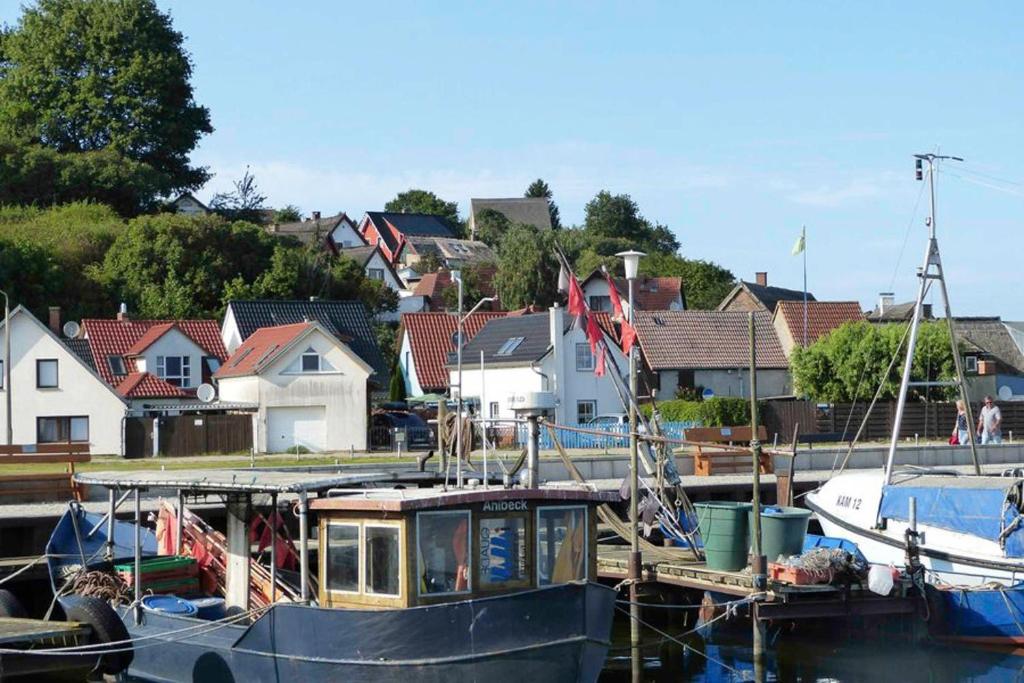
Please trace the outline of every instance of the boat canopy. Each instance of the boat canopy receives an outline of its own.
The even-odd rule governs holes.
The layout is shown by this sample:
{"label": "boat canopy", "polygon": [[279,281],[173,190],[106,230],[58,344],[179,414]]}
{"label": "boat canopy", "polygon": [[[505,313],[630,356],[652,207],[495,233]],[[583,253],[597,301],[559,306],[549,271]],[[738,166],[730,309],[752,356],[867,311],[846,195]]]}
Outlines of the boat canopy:
{"label": "boat canopy", "polygon": [[219,469],[201,470],[189,469],[177,471],[142,471],[126,472],[114,471],[79,473],[75,474],[75,481],[82,484],[101,486],[121,490],[144,489],[177,489],[188,492],[223,493],[279,493],[320,492],[335,488],[353,487],[365,484],[396,481],[399,477],[393,472],[363,472],[344,474],[336,472],[324,473],[245,469]]}
{"label": "boat canopy", "polygon": [[1021,480],[1007,477],[990,477],[920,476],[912,475],[901,479],[884,488],[880,512],[881,517],[909,522],[909,498],[915,497],[918,523],[999,542],[1004,548],[1007,557],[1024,557],[1024,517],[1021,513]]}

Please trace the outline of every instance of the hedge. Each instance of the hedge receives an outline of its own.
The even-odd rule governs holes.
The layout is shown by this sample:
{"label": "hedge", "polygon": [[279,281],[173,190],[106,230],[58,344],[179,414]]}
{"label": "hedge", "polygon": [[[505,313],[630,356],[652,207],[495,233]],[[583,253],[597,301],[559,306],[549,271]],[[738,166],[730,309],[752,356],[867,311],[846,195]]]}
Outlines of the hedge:
{"label": "hedge", "polygon": [[[715,397],[704,401],[671,400],[659,402],[658,406],[662,419],[667,422],[698,422],[704,426],[737,426],[749,424],[750,420],[750,405],[747,400],[740,398],[731,398]],[[645,414],[649,416],[651,412],[651,408],[649,404],[642,407]]]}

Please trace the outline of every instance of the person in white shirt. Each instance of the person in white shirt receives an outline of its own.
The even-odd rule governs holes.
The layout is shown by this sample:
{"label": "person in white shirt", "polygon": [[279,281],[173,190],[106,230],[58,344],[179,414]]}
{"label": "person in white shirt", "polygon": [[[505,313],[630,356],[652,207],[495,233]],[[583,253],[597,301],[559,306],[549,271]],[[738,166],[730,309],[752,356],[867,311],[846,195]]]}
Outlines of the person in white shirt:
{"label": "person in white shirt", "polygon": [[984,400],[984,404],[980,412],[978,421],[977,432],[982,444],[985,445],[990,443],[997,444],[1001,444],[1001,412],[998,406],[995,405],[991,396],[986,396]]}

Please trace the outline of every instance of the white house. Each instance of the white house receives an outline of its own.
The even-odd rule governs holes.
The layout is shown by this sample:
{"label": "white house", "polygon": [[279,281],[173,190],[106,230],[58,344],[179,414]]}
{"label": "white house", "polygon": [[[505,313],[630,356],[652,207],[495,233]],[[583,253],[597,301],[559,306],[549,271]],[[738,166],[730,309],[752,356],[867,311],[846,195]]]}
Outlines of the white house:
{"label": "white house", "polygon": [[[438,312],[403,313],[399,330],[399,354],[398,363],[404,379],[406,396],[417,397],[428,393],[447,394],[449,387],[449,374],[446,366],[449,354],[455,350],[455,341],[458,336],[458,317],[455,313]],[[465,318],[463,326],[463,337],[469,343],[489,320],[506,316],[506,312],[492,312],[487,311],[473,313]]]}
{"label": "white house", "polygon": [[169,203],[176,213],[188,215],[192,216],[197,215],[204,215],[210,213],[209,208],[190,193],[187,192],[180,195]]}
{"label": "white house", "polygon": [[346,345],[314,321],[259,329],[244,341],[215,375],[222,401],[259,404],[257,419],[257,449],[261,452],[281,452],[300,447],[313,451],[365,450],[367,443],[368,417],[368,381],[373,369]]}
{"label": "white house", "polygon": [[[584,332],[561,307],[552,307],[548,313],[503,317],[490,320],[463,349],[462,390],[464,398],[479,400],[487,417],[512,419],[511,397],[530,391],[549,391],[555,393],[556,407],[555,421],[561,424],[581,424],[600,414],[620,414],[625,410],[618,396],[611,376],[617,366],[621,377],[629,371],[626,358],[610,338],[605,336],[612,362],[607,363],[605,376],[594,375],[594,359]],[[451,387],[458,387],[457,369],[450,361],[447,367]],[[482,351],[484,370],[479,369]]]}
{"label": "white house", "polygon": [[[21,305],[11,312],[11,387],[3,386],[2,358],[0,361],[0,397],[9,392],[12,405],[13,442],[17,444],[88,442],[92,454],[123,454],[122,422],[129,408],[127,400],[122,398],[111,385],[103,381],[92,365],[88,347],[77,343],[82,340],[63,340]],[[0,434],[6,433],[6,412],[0,408]],[[4,322],[0,315],[0,330]]]}
{"label": "white house", "polygon": [[339,249],[338,254],[353,260],[362,266],[365,274],[370,279],[383,282],[388,288],[396,292],[399,298],[398,307],[395,311],[378,314],[377,319],[387,322],[397,322],[402,313],[419,312],[424,310],[429,305],[425,297],[416,295],[410,290],[406,288],[404,283],[392,265],[384,256],[377,245],[369,246],[364,245],[351,248]]}
{"label": "white house", "polygon": [[[678,311],[686,309],[681,277],[663,277],[639,276],[634,285],[634,299],[638,309],[647,311],[666,310]],[[581,282],[581,288],[589,308],[594,311],[611,312],[612,309],[608,279],[597,269]],[[628,293],[628,282],[622,278],[613,278],[625,315],[629,316]]]}

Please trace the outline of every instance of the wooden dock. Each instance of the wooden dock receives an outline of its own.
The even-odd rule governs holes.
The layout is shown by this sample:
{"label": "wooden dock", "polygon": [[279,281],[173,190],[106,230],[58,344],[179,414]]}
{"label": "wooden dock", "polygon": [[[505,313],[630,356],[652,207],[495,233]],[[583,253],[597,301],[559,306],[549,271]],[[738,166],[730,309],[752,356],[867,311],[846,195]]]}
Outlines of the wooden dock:
{"label": "wooden dock", "polygon": [[[769,581],[763,600],[757,600],[752,603],[754,616],[762,620],[783,619],[832,618],[874,615],[878,616],[913,614],[920,606],[922,598],[905,596],[902,589],[894,596],[879,596],[856,584],[848,586],[822,585],[795,585]],[[642,576],[644,584],[652,587],[657,585],[718,593],[743,598],[757,593],[749,569],[735,572],[727,572],[710,569],[702,562],[696,561],[688,550],[681,548],[660,548],[643,550]],[[598,578],[617,581],[627,578],[628,572],[629,546],[599,543],[598,550]]]}

